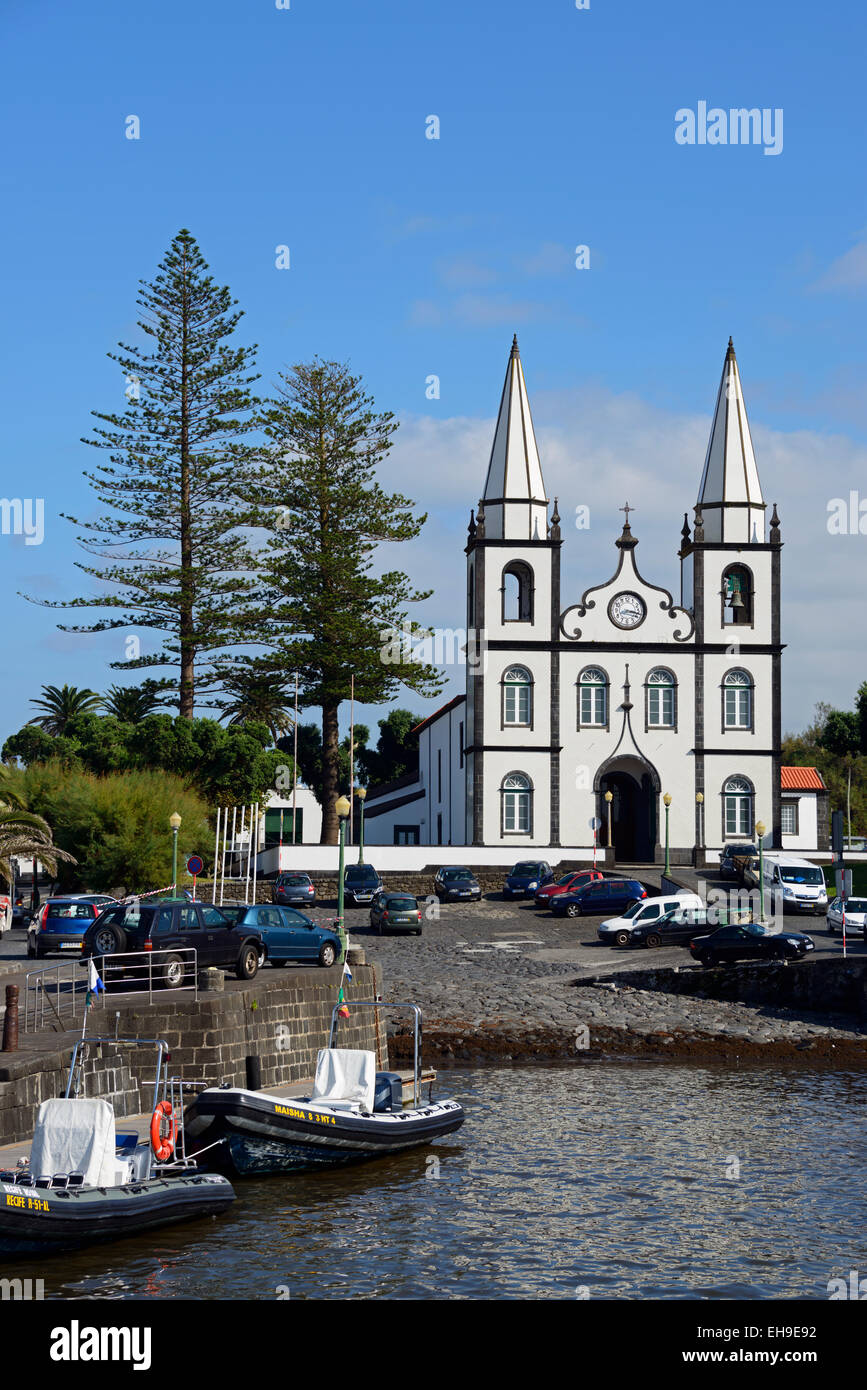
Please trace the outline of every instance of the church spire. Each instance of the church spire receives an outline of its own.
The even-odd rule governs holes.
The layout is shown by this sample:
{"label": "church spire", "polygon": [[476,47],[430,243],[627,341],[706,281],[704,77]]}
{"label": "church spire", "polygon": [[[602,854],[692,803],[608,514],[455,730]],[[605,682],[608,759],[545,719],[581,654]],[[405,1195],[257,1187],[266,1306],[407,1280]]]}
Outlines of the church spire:
{"label": "church spire", "polygon": [[484,500],[488,537],[522,539],[543,538],[547,531],[547,500],[516,334],[512,343],[500,405],[484,491]]}
{"label": "church spire", "polygon": [[697,503],[704,518],[704,541],[709,542],[764,542],[764,504],[733,342],[729,338]]}

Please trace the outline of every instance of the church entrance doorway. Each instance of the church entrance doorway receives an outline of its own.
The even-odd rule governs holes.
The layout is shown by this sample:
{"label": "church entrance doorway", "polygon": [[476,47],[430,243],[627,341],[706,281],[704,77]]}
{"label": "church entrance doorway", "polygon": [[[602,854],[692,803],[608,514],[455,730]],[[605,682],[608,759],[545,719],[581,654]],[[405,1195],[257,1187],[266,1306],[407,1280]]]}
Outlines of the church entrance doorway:
{"label": "church entrance doorway", "polygon": [[600,813],[603,825],[602,835],[607,837],[607,805],[604,794],[609,790],[612,794],[611,810],[612,836],[616,861],[623,863],[654,863],[657,838],[657,795],[652,777],[636,759],[633,767],[607,771],[600,780]]}

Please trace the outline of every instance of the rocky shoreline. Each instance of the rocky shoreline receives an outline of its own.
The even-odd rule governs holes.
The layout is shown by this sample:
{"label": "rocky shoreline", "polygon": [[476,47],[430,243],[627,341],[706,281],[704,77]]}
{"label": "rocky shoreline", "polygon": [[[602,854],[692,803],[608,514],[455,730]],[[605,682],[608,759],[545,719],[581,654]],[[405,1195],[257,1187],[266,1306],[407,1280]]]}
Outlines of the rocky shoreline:
{"label": "rocky shoreline", "polygon": [[[790,1011],[779,1007],[664,993],[609,981],[591,983],[559,977],[522,982],[520,1013],[504,1005],[501,990],[496,1000],[457,984],[414,991],[424,1013],[424,1060],[439,1065],[503,1065],[547,1061],[591,1062],[614,1056],[657,1061],[818,1062],[840,1066],[867,1066],[867,1025],[851,1014]],[[409,1034],[400,1029],[390,1036],[390,1050],[394,1060],[411,1061],[412,1049]]]}

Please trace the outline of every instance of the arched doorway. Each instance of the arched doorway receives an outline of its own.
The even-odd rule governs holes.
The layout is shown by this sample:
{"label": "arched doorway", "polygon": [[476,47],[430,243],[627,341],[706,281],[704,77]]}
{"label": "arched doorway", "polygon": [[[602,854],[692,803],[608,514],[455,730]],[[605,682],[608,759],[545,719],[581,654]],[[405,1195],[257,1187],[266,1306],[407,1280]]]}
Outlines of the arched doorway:
{"label": "arched doorway", "polygon": [[607,843],[607,805],[604,792],[612,792],[611,813],[612,831],[615,859],[623,863],[654,863],[657,838],[657,812],[658,790],[652,770],[637,758],[621,759],[605,771],[598,780],[600,814],[603,826],[603,843]]}

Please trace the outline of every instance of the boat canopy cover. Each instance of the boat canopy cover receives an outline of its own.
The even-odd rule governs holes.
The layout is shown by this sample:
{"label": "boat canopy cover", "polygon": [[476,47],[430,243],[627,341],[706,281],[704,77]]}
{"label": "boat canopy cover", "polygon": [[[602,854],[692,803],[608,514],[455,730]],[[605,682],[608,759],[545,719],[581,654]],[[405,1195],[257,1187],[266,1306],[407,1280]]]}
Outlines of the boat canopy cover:
{"label": "boat canopy cover", "polygon": [[372,1111],[374,1102],[376,1066],[375,1054],[371,1051],[345,1049],[324,1048],[319,1050],[314,1084],[311,1101],[320,1101],[332,1104],[342,1102],[359,1103],[364,1110]]}
{"label": "boat canopy cover", "polygon": [[34,1176],[82,1172],[86,1186],[114,1186],[117,1180],[115,1118],[112,1106],[105,1100],[98,1099],[52,1098],[40,1104],[32,1145],[30,1169]]}

